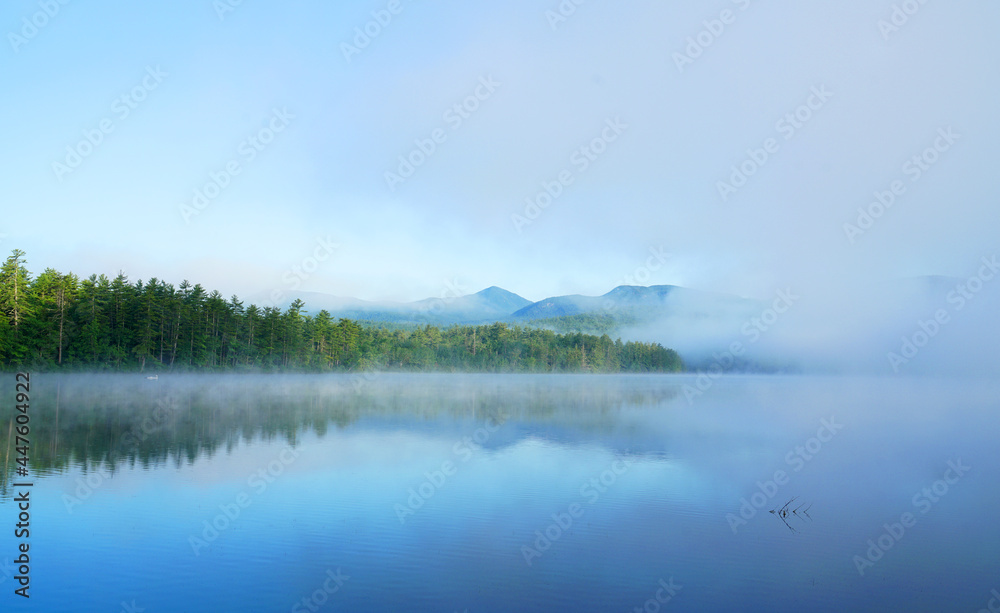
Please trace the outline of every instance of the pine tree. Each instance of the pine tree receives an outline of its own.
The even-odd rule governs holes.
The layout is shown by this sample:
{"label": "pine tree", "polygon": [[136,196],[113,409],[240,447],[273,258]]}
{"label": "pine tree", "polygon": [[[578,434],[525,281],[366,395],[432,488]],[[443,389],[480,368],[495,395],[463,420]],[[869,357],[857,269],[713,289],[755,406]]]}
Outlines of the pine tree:
{"label": "pine tree", "polygon": [[183,281],[178,289],[155,278],[130,284],[123,272],[112,281],[102,274],[83,279],[48,268],[33,281],[25,266],[24,253],[16,249],[0,269],[0,364],[17,367],[57,368],[63,365],[96,369],[227,369],[253,367],[268,370],[363,370],[388,367],[415,370],[446,369],[517,372],[591,371],[596,372],[678,371],[684,366],[676,353],[655,343],[626,342],[579,332],[556,334],[552,330],[496,324],[442,328],[431,325],[386,324],[368,325],[342,318],[335,322],[327,310],[311,317],[299,299],[286,308],[245,306],[236,295],[225,301],[220,293]]}
{"label": "pine tree", "polygon": [[10,351],[14,359],[24,359],[27,355],[29,349],[23,337],[25,321],[31,314],[28,290],[30,282],[30,276],[25,267],[25,252],[15,248],[0,269],[0,310],[8,317],[11,328]]}

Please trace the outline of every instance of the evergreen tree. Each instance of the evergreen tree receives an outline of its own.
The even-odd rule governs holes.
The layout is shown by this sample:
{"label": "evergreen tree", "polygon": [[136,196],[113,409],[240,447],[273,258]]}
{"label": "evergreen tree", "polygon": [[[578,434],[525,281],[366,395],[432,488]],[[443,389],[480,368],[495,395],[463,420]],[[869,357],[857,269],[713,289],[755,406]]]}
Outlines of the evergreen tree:
{"label": "evergreen tree", "polygon": [[74,275],[47,269],[34,281],[25,268],[24,252],[15,250],[0,270],[0,363],[6,366],[48,368],[70,367],[100,370],[199,369],[241,369],[331,371],[354,371],[382,368],[417,370],[512,372],[659,372],[680,370],[683,366],[677,353],[654,343],[626,342],[579,332],[557,334],[551,330],[496,323],[478,326],[454,326],[443,329],[436,326],[365,325],[346,319],[335,320],[327,310],[310,317],[303,302],[297,299],[284,311],[272,306],[246,306],[236,295],[225,301],[218,291],[207,292],[202,286],[184,281],[176,288],[156,278],[130,283],[122,272],[113,280],[95,274],[81,281]]}
{"label": "evergreen tree", "polygon": [[15,248],[0,269],[0,310],[8,316],[11,328],[11,333],[9,341],[10,352],[15,359],[26,360],[29,348],[23,334],[26,321],[32,314],[29,301],[29,295],[28,291],[30,280],[29,274],[25,267],[25,252]]}

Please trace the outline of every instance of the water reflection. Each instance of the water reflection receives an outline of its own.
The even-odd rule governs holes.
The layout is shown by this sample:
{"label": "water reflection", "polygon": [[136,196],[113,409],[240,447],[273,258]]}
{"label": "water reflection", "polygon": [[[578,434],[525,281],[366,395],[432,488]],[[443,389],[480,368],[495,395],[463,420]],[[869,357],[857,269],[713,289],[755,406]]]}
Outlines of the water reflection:
{"label": "water reflection", "polygon": [[803,503],[794,508],[790,507],[793,503],[797,502],[799,497],[793,497],[779,508],[771,509],[769,512],[781,520],[788,529],[794,533],[798,532],[788,521],[790,517],[794,519],[812,519],[808,512],[812,508],[812,504]]}
{"label": "water reflection", "polygon": [[[989,515],[1000,501],[995,434],[1000,426],[1000,392],[996,382],[887,380],[790,377],[724,377],[691,404],[681,389],[693,376],[204,376],[144,378],[140,376],[33,377],[33,472],[42,473],[32,494],[39,579],[47,586],[30,605],[44,611],[108,611],[124,599],[154,611],[289,611],[339,572],[350,579],[331,585],[325,610],[428,611],[623,611],[646,605],[681,611],[832,611],[975,610],[997,576],[1000,527]],[[13,510],[10,498],[0,500],[0,511]]]}
{"label": "water reflection", "polygon": [[[678,396],[679,386],[635,386],[636,377],[514,376],[391,375],[267,376],[164,376],[152,381],[139,375],[35,375],[31,408],[32,470],[39,475],[53,474],[78,465],[85,470],[106,469],[112,473],[124,466],[148,469],[165,465],[191,464],[201,455],[210,457],[222,450],[229,453],[247,441],[282,441],[293,446],[307,430],[323,437],[330,428],[345,429],[363,420],[419,425],[466,419],[476,421],[513,419],[531,424],[519,434],[579,442],[604,438],[614,430],[615,415],[624,407],[655,406]],[[10,410],[0,413],[0,424],[12,423],[14,415]],[[15,468],[8,460],[4,472],[4,488]],[[492,444],[510,444],[510,438]]]}

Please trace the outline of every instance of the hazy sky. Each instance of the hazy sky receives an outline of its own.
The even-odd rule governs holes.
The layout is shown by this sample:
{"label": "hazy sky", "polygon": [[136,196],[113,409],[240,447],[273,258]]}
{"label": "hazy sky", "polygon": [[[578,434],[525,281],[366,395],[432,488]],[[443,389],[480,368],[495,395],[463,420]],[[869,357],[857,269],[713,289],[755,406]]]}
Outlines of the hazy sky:
{"label": "hazy sky", "polygon": [[[471,292],[496,284],[534,300],[563,293],[601,294],[622,283],[682,285],[762,298],[785,286],[836,288],[875,279],[926,274],[969,276],[983,257],[997,253],[1000,68],[1000,4],[992,1],[950,2],[717,0],[711,3],[577,0],[556,1],[454,2],[377,1],[268,3],[257,0],[178,0],[163,2],[8,0],[0,13],[6,45],[0,54],[3,190],[0,250],[25,249],[34,274],[48,267],[84,274],[126,272],[132,281],[155,276],[176,284],[185,278],[232,295],[290,286],[292,267],[306,265],[318,247],[325,258],[300,288],[368,299],[410,300],[439,295],[452,284]],[[896,186],[895,203],[861,233],[848,237],[843,224],[858,223],[858,208]],[[541,197],[545,209],[525,210],[548,186],[557,198]]]}

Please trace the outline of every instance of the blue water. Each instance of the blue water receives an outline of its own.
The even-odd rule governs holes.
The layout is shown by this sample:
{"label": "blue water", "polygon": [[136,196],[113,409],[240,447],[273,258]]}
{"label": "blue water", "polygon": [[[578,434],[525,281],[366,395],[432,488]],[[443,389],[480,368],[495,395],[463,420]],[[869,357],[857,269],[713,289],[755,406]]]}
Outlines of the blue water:
{"label": "blue water", "polygon": [[[754,376],[726,377],[689,402],[684,386],[695,382],[687,376],[586,376],[384,375],[354,376],[162,376],[155,383],[135,376],[34,376],[32,397],[33,432],[30,600],[15,596],[16,514],[10,476],[0,502],[0,605],[6,611],[86,612],[313,611],[727,611],[977,611],[985,608],[1000,584],[1000,486],[997,481],[1000,384],[985,381]],[[794,498],[786,518],[768,512]]]}

